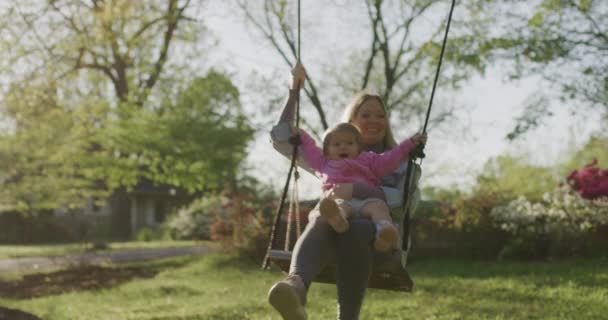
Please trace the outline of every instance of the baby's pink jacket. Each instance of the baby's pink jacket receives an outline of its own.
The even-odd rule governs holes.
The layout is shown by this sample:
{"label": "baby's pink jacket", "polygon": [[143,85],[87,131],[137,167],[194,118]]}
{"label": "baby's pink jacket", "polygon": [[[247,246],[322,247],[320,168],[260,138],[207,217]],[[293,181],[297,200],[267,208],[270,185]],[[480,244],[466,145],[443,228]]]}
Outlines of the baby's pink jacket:
{"label": "baby's pink jacket", "polygon": [[373,186],[378,186],[381,178],[394,172],[399,166],[402,161],[406,159],[409,153],[415,146],[410,138],[404,141],[394,148],[381,154],[367,151],[362,152],[354,159],[349,159],[331,160],[326,158],[321,150],[307,133],[300,131],[302,146],[303,157],[306,162],[315,172],[322,182],[322,187],[323,191],[329,190],[339,183],[344,183],[363,182]]}

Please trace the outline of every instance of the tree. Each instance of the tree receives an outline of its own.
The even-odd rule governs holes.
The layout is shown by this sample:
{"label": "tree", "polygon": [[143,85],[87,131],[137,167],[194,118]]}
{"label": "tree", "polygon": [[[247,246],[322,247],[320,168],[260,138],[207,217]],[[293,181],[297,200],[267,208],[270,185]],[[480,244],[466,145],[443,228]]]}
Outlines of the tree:
{"label": "tree", "polygon": [[110,125],[106,135],[101,137],[109,152],[121,151],[126,153],[127,157],[115,157],[115,164],[109,167],[112,174],[119,178],[131,177],[131,184],[122,180],[113,181],[117,186],[134,184],[141,176],[156,182],[182,187],[191,191],[213,188],[219,185],[233,185],[239,166],[246,155],[247,143],[252,139],[254,131],[244,115],[240,105],[238,89],[234,86],[228,77],[215,71],[210,71],[206,76],[195,79],[178,93],[176,101],[165,101],[162,105],[162,112],[151,110],[140,110],[135,104],[124,108],[125,115]]}
{"label": "tree", "polygon": [[196,36],[204,34],[200,23],[186,15],[186,11],[193,6],[190,0],[116,1],[95,0],[83,1],[50,0],[25,0],[4,5],[0,15],[4,21],[2,41],[4,68],[12,77],[13,81],[19,79],[34,79],[43,74],[53,73],[54,79],[66,79],[65,87],[80,86],[81,92],[97,87],[89,77],[97,77],[96,81],[104,80],[102,89],[107,90],[106,83],[111,86],[115,95],[108,97],[121,101],[130,101],[142,106],[161,78],[167,66],[177,70],[186,66],[185,62],[174,66],[168,65],[171,48],[179,44],[192,44],[197,41]]}
{"label": "tree", "polygon": [[[491,52],[493,58],[499,61],[512,61],[511,77],[516,78],[538,75],[558,89],[560,99],[571,104],[573,113],[584,114],[595,109],[608,118],[608,7],[605,1],[597,0],[547,0],[525,1],[510,0],[512,1],[482,1],[477,3],[479,15],[488,22],[482,26],[492,30],[489,36],[481,40],[483,49]],[[551,94],[540,95],[536,93],[525,114],[520,117],[518,125],[508,137],[512,139],[541,123],[546,116],[552,114]],[[495,17],[502,17],[498,24]]]}
{"label": "tree", "polygon": [[[346,64],[337,67],[338,79],[332,82],[334,87],[340,86],[341,94],[347,96],[363,88],[375,88],[383,98],[390,112],[397,113],[403,121],[423,116],[428,103],[428,98],[438,60],[447,15],[449,2],[437,0],[417,1],[402,0],[398,1],[367,0],[360,3],[350,3],[348,8],[342,8],[345,16],[357,9],[363,10],[365,20],[352,19],[357,22],[352,28],[362,28],[361,38],[368,44],[363,48],[359,47],[361,40],[352,39],[352,51],[350,56],[345,57]],[[255,7],[248,1],[238,1],[238,5],[249,21],[273,47],[289,67],[293,66],[297,50],[296,25],[294,14],[295,1],[281,1],[265,0],[261,7]],[[455,34],[452,30],[448,52],[445,58],[450,60],[451,66],[445,66],[438,85],[445,87],[456,87],[473,73],[483,71],[484,66],[475,52],[459,51],[475,41],[473,36]],[[309,72],[304,91],[317,112],[322,128],[327,129],[327,108],[322,102],[320,89],[319,81]],[[430,14],[436,14],[444,19],[423,32],[426,39],[420,40],[413,33],[426,23]],[[452,113],[449,107],[442,110],[435,110],[433,122],[441,122]],[[324,8],[333,5],[327,2],[318,5]]]}
{"label": "tree", "polygon": [[482,172],[477,178],[477,183],[472,193],[493,192],[499,194],[508,199],[513,199],[518,196],[522,195],[530,199],[538,200],[542,198],[543,193],[552,190],[559,181],[561,177],[558,172],[554,169],[531,164],[520,158],[506,155],[494,158],[487,161]]}
{"label": "tree", "polygon": [[58,97],[56,89],[51,82],[25,88],[15,87],[9,91],[5,100],[5,107],[1,115],[14,119],[14,127],[11,133],[0,133],[0,171],[6,172],[4,178],[0,180],[0,203],[16,210],[32,215],[38,212],[61,207],[67,208],[80,207],[89,197],[102,198],[106,196],[108,191],[98,185],[96,167],[104,161],[98,152],[89,148],[100,130],[96,126],[97,120],[109,111],[107,104],[99,104],[82,102],[79,108],[73,109],[65,108]]}
{"label": "tree", "polygon": [[[2,201],[19,199],[18,194],[36,190],[34,186],[45,187],[44,192],[25,206],[29,209],[45,208],[71,204],[100,192],[106,195],[114,190],[125,190],[133,186],[142,178],[152,179],[155,183],[168,183],[191,190],[198,190],[230,179],[245,155],[244,148],[252,133],[241,112],[238,91],[226,76],[213,71],[202,77],[193,77],[190,55],[196,57],[200,52],[196,46],[205,34],[203,24],[187,15],[203,5],[189,0],[117,1],[92,0],[88,1],[54,1],[28,0],[0,5],[3,27],[0,37],[0,51],[5,58],[0,64],[11,81],[11,94],[5,94],[0,110],[4,120],[8,119],[14,129],[0,133],[0,172],[6,172],[1,180],[4,193]],[[187,49],[174,58],[177,45]],[[71,198],[63,197],[66,192],[78,193]],[[27,103],[18,101],[23,98],[35,100]],[[45,121],[38,127],[36,121]]]}
{"label": "tree", "polygon": [[[63,106],[53,87],[16,88],[8,94],[4,114],[15,120],[15,127],[12,133],[0,134],[0,168],[7,175],[0,183],[0,203],[31,214],[42,210],[60,207],[80,207],[90,197],[103,198],[116,188],[133,186],[143,177],[159,183],[166,183],[192,191],[216,186],[233,184],[239,165],[246,155],[245,149],[253,134],[240,107],[238,90],[225,75],[211,70],[205,77],[197,78],[181,91],[175,101],[165,100],[162,113],[140,108],[133,104],[122,107],[123,116],[113,119],[107,115],[111,110],[107,104],[93,105],[82,102],[76,110]],[[103,119],[103,126],[99,126],[99,119]]]}

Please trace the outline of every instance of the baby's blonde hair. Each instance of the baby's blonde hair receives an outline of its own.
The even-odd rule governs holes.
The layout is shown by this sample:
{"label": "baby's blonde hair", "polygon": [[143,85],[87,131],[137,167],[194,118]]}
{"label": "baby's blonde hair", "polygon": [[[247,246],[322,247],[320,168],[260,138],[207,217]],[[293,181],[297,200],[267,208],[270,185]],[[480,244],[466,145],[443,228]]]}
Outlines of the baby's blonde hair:
{"label": "baby's blonde hair", "polygon": [[353,134],[358,147],[359,152],[362,148],[361,135],[356,127],[349,123],[343,122],[344,123],[339,123],[326,131],[323,137],[323,154],[327,156],[330,142],[333,135],[338,132],[347,132]]}

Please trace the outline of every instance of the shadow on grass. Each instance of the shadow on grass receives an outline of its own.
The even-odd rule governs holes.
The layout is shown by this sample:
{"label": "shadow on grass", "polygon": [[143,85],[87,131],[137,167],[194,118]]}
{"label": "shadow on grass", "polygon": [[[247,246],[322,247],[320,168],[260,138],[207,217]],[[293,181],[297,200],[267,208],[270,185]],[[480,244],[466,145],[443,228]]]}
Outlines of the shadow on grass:
{"label": "shadow on grass", "polygon": [[[10,281],[0,281],[0,297],[15,299],[28,299],[61,294],[71,292],[106,289],[118,286],[133,280],[151,278],[161,272],[181,267],[193,261],[198,257],[180,257],[132,264],[125,267],[112,267],[89,265],[78,265],[70,268],[48,273],[28,274],[18,280]],[[182,289],[165,288],[169,291],[180,290]]]}
{"label": "shadow on grass", "polygon": [[41,320],[41,318],[29,313],[20,310],[7,308],[3,307],[0,307],[0,320]]}

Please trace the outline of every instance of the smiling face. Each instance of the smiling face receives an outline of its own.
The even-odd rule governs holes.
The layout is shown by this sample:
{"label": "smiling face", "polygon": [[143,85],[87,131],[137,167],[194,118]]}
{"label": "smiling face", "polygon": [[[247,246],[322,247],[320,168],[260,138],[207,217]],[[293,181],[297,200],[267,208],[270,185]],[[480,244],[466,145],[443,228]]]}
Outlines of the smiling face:
{"label": "smiling face", "polygon": [[327,158],[331,160],[350,159],[354,159],[359,155],[360,151],[360,147],[356,136],[352,132],[345,130],[336,130],[338,131],[331,132],[327,138],[329,140],[326,147],[326,154]]}
{"label": "smiling face", "polygon": [[374,145],[383,142],[387,133],[387,120],[386,115],[381,103],[378,99],[372,97],[363,101],[354,115],[350,122],[358,129],[361,135],[362,143],[365,145]]}
{"label": "smiling face", "polygon": [[356,127],[349,123],[339,123],[328,131],[327,132],[323,140],[323,153],[325,157],[331,160],[350,159],[356,158],[360,153],[362,149],[361,138],[360,134]]}

